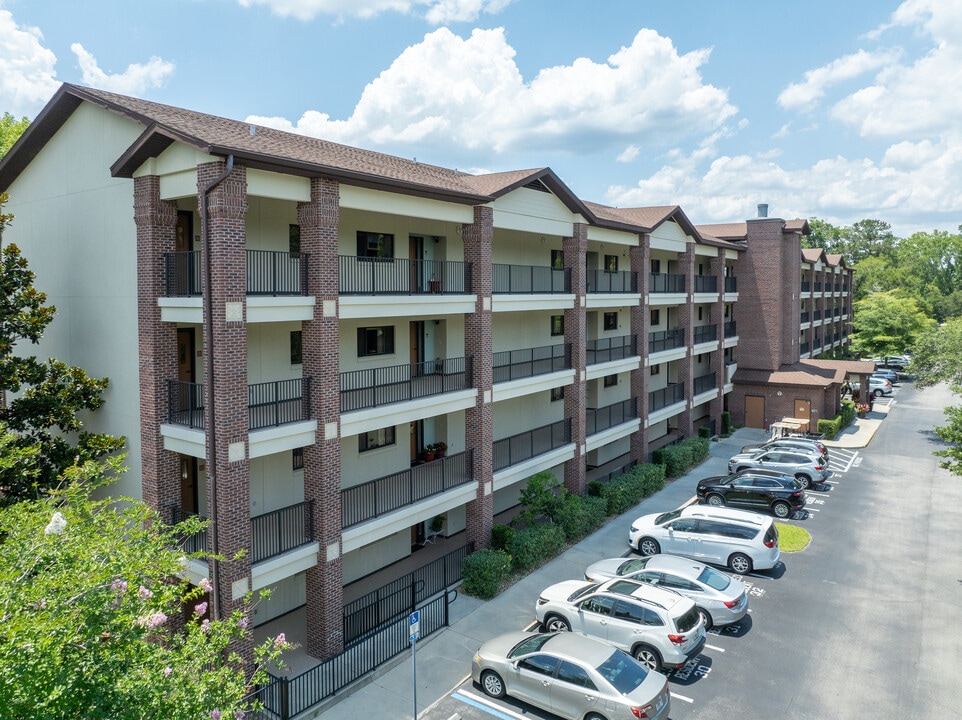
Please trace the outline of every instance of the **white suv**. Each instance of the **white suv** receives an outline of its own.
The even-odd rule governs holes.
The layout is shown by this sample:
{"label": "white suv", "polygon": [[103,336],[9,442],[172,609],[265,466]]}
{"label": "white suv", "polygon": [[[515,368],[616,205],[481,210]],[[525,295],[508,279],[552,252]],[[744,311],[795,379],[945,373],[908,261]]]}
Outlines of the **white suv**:
{"label": "white suv", "polygon": [[569,631],[602,639],[628,652],[652,670],[680,668],[703,649],[706,636],[704,623],[693,601],[673,591],[618,577],[600,584],[575,580],[558,583],[544,590],[536,602],[536,615],[543,628],[550,632]]}
{"label": "white suv", "polygon": [[644,516],[635,520],[629,529],[628,540],[631,547],[646,556],[663,552],[687,557],[711,564],[726,566],[736,573],[742,575],[750,573],[755,569],[763,570],[774,568],[780,557],[777,528],[771,517],[753,512],[699,505],[692,505],[678,510]]}

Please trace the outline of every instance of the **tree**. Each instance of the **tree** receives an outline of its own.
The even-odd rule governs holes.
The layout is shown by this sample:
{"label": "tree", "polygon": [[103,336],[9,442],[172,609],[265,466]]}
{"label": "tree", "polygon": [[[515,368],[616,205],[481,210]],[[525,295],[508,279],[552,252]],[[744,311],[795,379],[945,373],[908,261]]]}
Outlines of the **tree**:
{"label": "tree", "polygon": [[954,386],[962,386],[962,317],[955,317],[938,326],[932,327],[920,335],[913,347],[911,370],[916,388],[925,388],[941,383],[948,383]]}
{"label": "tree", "polygon": [[29,125],[29,121],[26,117],[22,117],[18,122],[11,113],[5,112],[0,120],[0,159],[2,159],[16,141],[23,133]]}
{"label": "tree", "polygon": [[917,339],[935,323],[922,312],[915,300],[898,291],[871,293],[854,304],[854,311],[857,322],[857,326],[851,337],[851,350],[865,356],[888,355],[899,354],[914,346]]}
{"label": "tree", "polygon": [[[211,619],[201,594],[210,587],[206,580],[195,588],[182,578],[184,558],[173,529],[145,504],[131,500],[94,500],[91,494],[119,472],[122,458],[112,457],[100,464],[90,461],[66,469],[63,486],[37,500],[30,500],[0,509],[0,699],[0,719],[115,718],[119,719],[242,718],[247,689],[266,680],[265,668],[290,647],[283,635],[254,649],[253,662],[242,660],[231,648],[248,636],[249,607],[223,619]],[[13,434],[0,427],[0,464],[9,464],[40,448],[24,449]],[[185,627],[177,629],[181,616]]]}

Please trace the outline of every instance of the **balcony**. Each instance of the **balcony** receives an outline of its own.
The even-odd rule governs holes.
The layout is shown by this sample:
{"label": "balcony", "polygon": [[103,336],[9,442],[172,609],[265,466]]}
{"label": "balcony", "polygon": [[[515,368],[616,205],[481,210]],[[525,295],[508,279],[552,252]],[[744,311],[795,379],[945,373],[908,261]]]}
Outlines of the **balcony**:
{"label": "balcony", "polygon": [[590,436],[631,420],[638,419],[637,398],[632,398],[600,408],[586,408],[586,436]]}
{"label": "balcony", "polygon": [[714,372],[693,379],[693,395],[697,396],[698,395],[712,390],[717,388],[717,376]]}
{"label": "balcony", "polygon": [[679,274],[649,273],[649,293],[686,293],[686,288],[685,275]]}
{"label": "balcony", "polygon": [[678,328],[673,330],[659,331],[649,333],[649,343],[648,352],[651,354],[681,347],[684,347],[686,343],[685,332],[683,328]]}
{"label": "balcony", "polygon": [[[280,251],[246,250],[246,269],[247,273],[246,290],[248,296],[308,296],[308,255],[304,253],[295,253]],[[202,251],[165,252],[165,297],[197,297],[203,294]]]}
{"label": "balcony", "polygon": [[473,452],[468,451],[445,457],[358,485],[343,489],[341,493],[342,528],[348,528],[416,503],[454,488],[473,482]]}
{"label": "balcony", "polygon": [[416,260],[404,258],[381,258],[350,256],[339,256],[339,295],[390,295],[471,294],[473,285],[472,264],[458,261]]}
{"label": "balcony", "polygon": [[822,282],[817,280],[814,284],[814,292],[817,293],[821,293],[822,291]]}
{"label": "balcony", "polygon": [[714,294],[718,292],[717,287],[717,276],[701,275],[694,275],[694,293],[710,293]]}
{"label": "balcony", "polygon": [[800,324],[807,324],[810,320],[810,314],[807,310],[800,313]]}
{"label": "balcony", "polygon": [[737,333],[736,322],[734,321],[729,321],[724,323],[724,337],[727,338],[737,337]]}
{"label": "balcony", "polygon": [[602,338],[586,341],[586,365],[593,365],[637,356],[637,335],[632,335]]}
{"label": "balcony", "polygon": [[471,387],[473,383],[473,363],[470,357],[437,359],[424,362],[344,372],[340,374],[340,407],[342,413],[434,396]]}
{"label": "balcony", "polygon": [[571,344],[556,344],[553,345],[498,352],[493,354],[493,383],[499,383],[571,369]]}
{"label": "balcony", "polygon": [[[314,542],[313,509],[313,499],[257,516],[251,518],[251,562],[255,564],[265,561]],[[208,550],[206,529],[182,539],[181,548],[187,553],[204,552]],[[171,505],[171,524],[176,526],[182,521],[194,514]]]}
{"label": "balcony", "polygon": [[568,268],[559,269],[543,266],[529,266],[498,264],[492,264],[492,294],[569,294],[571,290],[571,274]]}
{"label": "balcony", "polygon": [[661,389],[648,392],[648,405],[649,413],[655,412],[685,400],[685,389],[683,383],[675,383]]}
{"label": "balcony", "polygon": [[801,281],[801,293],[810,293],[811,289],[811,281]]}
{"label": "balcony", "polygon": [[587,292],[592,293],[638,293],[637,273],[628,271],[609,271],[590,268],[587,272]]}
{"label": "balcony", "polygon": [[808,342],[804,342],[800,344],[800,354],[803,355],[807,355],[809,352],[809,344]]}
{"label": "balcony", "polygon": [[822,318],[822,311],[819,309],[817,309],[812,312],[813,322],[817,322],[821,320]]}
{"label": "balcony", "polygon": [[716,342],[718,333],[717,334],[718,327],[714,324],[707,325],[695,326],[693,329],[693,343],[696,345],[705,343]]}
{"label": "balcony", "polygon": [[737,278],[734,276],[724,276],[724,289],[725,293],[737,293]]}
{"label": "balcony", "polygon": [[493,470],[496,472],[566,445],[571,443],[571,422],[569,418],[509,437],[494,441],[493,446]]}
{"label": "balcony", "polygon": [[[251,431],[311,419],[310,396],[310,377],[248,385],[248,426]],[[168,408],[167,423],[198,430],[204,430],[204,388],[203,384],[168,379]]]}

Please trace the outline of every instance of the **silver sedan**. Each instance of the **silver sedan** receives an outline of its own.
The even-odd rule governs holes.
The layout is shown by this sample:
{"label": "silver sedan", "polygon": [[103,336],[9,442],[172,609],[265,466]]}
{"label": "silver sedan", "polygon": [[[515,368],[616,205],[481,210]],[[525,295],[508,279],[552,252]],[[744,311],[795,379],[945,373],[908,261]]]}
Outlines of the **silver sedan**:
{"label": "silver sedan", "polygon": [[673,590],[693,600],[704,621],[705,627],[730,625],[742,619],[748,611],[748,595],[745,585],[740,581],[722,572],[696,561],[669,554],[659,554],[654,556],[635,558],[613,558],[599,561],[589,566],[585,572],[586,581],[600,582],[615,577],[624,577]]}
{"label": "silver sedan", "polygon": [[570,720],[599,716],[612,720],[635,720],[640,717],[656,720],[667,718],[670,711],[670,697],[666,676],[645,667],[629,655],[602,641],[571,633],[547,633],[512,632],[485,642],[476,653],[472,665],[472,679],[490,696],[498,698],[508,695]]}

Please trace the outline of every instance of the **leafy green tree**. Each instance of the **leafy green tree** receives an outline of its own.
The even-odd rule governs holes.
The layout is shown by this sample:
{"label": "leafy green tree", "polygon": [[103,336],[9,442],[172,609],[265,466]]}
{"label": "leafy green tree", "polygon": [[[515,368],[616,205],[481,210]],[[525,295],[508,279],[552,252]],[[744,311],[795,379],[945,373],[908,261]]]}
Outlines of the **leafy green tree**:
{"label": "leafy green tree", "polygon": [[531,476],[518,498],[523,509],[519,515],[529,524],[533,524],[542,518],[546,518],[552,521],[557,521],[567,491],[553,474],[547,471],[543,471]]}
{"label": "leafy green tree", "polygon": [[[181,579],[184,559],[175,534],[146,504],[132,500],[95,500],[91,494],[119,472],[122,458],[112,457],[99,464],[91,461],[66,469],[63,486],[42,497],[0,508],[0,678],[0,720],[103,718],[119,719],[240,718],[250,708],[244,699],[251,686],[266,681],[265,668],[290,647],[282,635],[254,649],[253,659],[243,659],[233,650],[249,636],[250,607],[222,619],[210,618],[203,594],[210,586],[205,579],[198,588]],[[13,434],[0,427],[0,464],[14,464],[38,448],[24,448]]]}
{"label": "leafy green tree", "polygon": [[932,327],[920,335],[913,347],[911,370],[916,388],[925,388],[941,383],[947,383],[954,386],[962,386],[962,317],[955,317],[940,325]]}
{"label": "leafy green tree", "polygon": [[843,253],[842,240],[842,233],[841,229],[826,221],[814,217],[809,220],[810,236],[802,236],[802,241],[803,247],[824,249],[826,253]]}
{"label": "leafy green tree", "polygon": [[[55,487],[62,472],[73,463],[100,459],[124,447],[125,438],[84,432],[78,412],[96,410],[103,405],[102,395],[108,385],[108,380],[89,377],[84,370],[55,359],[40,360],[37,356],[18,352],[18,343],[25,341],[36,345],[55,315],[55,307],[46,305],[46,295],[33,287],[34,275],[16,245],[10,244],[0,249],[0,391],[7,401],[0,406],[0,421],[16,434],[15,442],[22,447],[39,446],[31,472],[21,472],[16,468],[0,469],[0,505],[37,497],[47,489]],[[6,225],[12,218],[7,214],[2,221]],[[0,196],[0,211],[5,198]]]}
{"label": "leafy green tree", "polygon": [[5,112],[0,119],[0,159],[2,159],[16,141],[23,133],[29,125],[29,121],[26,117],[22,117],[18,122],[11,113]]}
{"label": "leafy green tree", "polygon": [[854,312],[857,324],[852,336],[851,348],[853,352],[866,356],[898,354],[915,345],[916,341],[934,322],[919,307],[915,300],[898,291],[875,292],[854,303]]}
{"label": "leafy green tree", "polygon": [[883,292],[906,287],[903,277],[904,273],[889,257],[879,257],[871,256],[865,258],[854,267],[855,271],[853,275],[853,301],[858,301],[875,292]]}
{"label": "leafy green tree", "polygon": [[[950,446],[946,448],[932,452],[935,456],[943,458],[939,465],[956,475],[962,475],[962,406],[948,406],[944,412],[948,421],[948,425],[935,427],[935,434]],[[951,391],[957,395],[962,394],[962,386],[954,385]]]}

